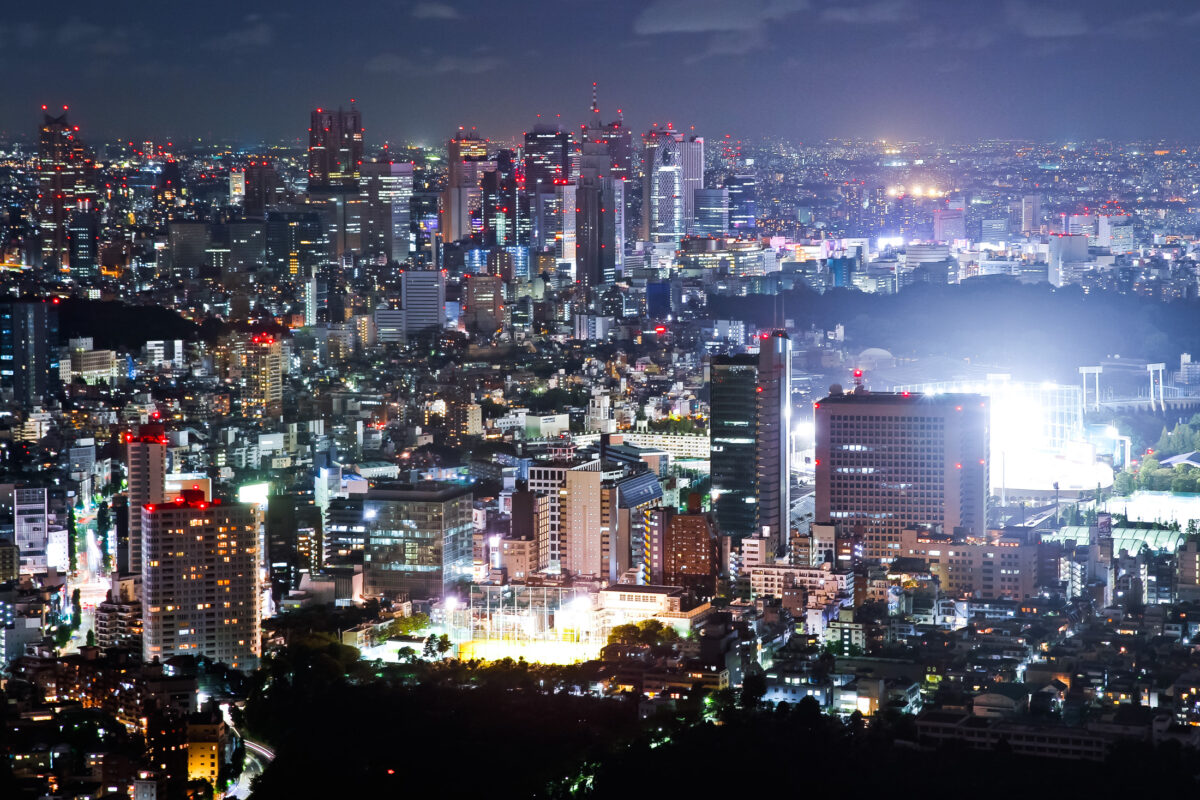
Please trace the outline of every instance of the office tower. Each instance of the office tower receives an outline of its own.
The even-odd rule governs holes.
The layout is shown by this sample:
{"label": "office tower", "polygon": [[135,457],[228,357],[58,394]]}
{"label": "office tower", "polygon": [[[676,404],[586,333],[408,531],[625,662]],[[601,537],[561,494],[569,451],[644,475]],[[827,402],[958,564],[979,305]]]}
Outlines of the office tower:
{"label": "office tower", "polygon": [[437,598],[455,594],[460,584],[471,580],[473,560],[472,494],[469,488],[455,485],[432,483],[416,484],[382,483],[370,489],[363,497],[352,500],[362,512],[357,523],[364,529],[364,583],[367,594],[392,596],[406,595],[416,599]]}
{"label": "office tower", "polygon": [[[529,468],[528,489],[534,493],[548,497],[550,528],[545,567],[551,572],[569,571],[567,552],[567,537],[575,535],[576,545],[572,563],[593,566],[595,571],[600,569],[599,545],[600,541],[599,522],[599,487],[602,476],[598,459],[581,459],[572,461],[550,462],[537,462]],[[572,487],[578,490],[574,519],[581,526],[577,534],[573,533],[568,518],[568,472],[594,472],[594,476],[570,479]],[[585,495],[595,497],[595,509],[581,506]],[[589,559],[589,543],[594,545],[593,558]],[[594,492],[584,490],[594,486]]]}
{"label": "office tower", "polygon": [[790,459],[791,411],[790,393],[791,381],[791,343],[785,329],[761,334],[758,366],[756,456],[757,498],[756,502],[758,531],[765,537],[773,538],[780,549],[787,543],[790,529],[790,493],[791,471]]}
{"label": "office tower", "polygon": [[254,509],[249,505],[205,500],[203,491],[187,489],[172,503],[147,504],[139,507],[143,564],[142,604],[144,617],[143,659],[166,661],[180,654],[201,657],[247,671],[256,668],[260,653],[258,534]]}
{"label": "office tower", "polygon": [[986,219],[981,221],[981,228],[980,241],[987,243],[998,243],[1007,241],[1009,237],[1009,223],[1008,219],[1000,218]]}
{"label": "office tower", "polygon": [[312,112],[309,133],[308,167],[309,189],[353,185],[359,176],[363,159],[363,132],[361,114],[354,105],[352,99],[350,109],[326,110],[319,108]]}
{"label": "office tower", "polygon": [[552,192],[541,192],[531,196],[532,208],[532,244],[534,252],[549,252],[557,264],[565,264],[568,271],[575,269],[577,255],[577,235],[576,231],[578,186],[572,182],[560,182],[552,187]]}
{"label": "office tower", "polygon": [[441,196],[439,230],[443,244],[458,241],[480,231],[482,227],[482,180],[485,173],[494,169],[495,163],[488,160],[487,143],[472,133],[463,132],[447,143],[447,185]]}
{"label": "office tower", "polygon": [[583,147],[580,176],[576,190],[576,280],[585,286],[594,287],[613,283],[623,267],[624,243],[624,182],[609,175],[606,155],[601,144],[587,143]]}
{"label": "office tower", "polygon": [[465,281],[463,317],[463,324],[467,331],[491,335],[498,332],[502,329],[504,321],[504,284],[500,276],[488,275],[469,276]]}
{"label": "office tower", "polygon": [[729,234],[730,202],[729,191],[726,187],[718,189],[698,189],[695,193],[695,223],[692,233],[697,236],[723,237]]}
{"label": "office tower", "polygon": [[126,447],[125,458],[128,488],[128,530],[127,559],[118,558],[128,564],[128,573],[136,576],[142,574],[144,567],[142,555],[142,510],[144,506],[165,502],[167,463],[166,457],[168,440],[161,425],[142,425],[136,434],[128,433],[123,437]]}
{"label": "office tower", "polygon": [[77,279],[95,277],[99,272],[99,221],[95,212],[76,211],[70,215],[68,226],[68,257],[71,275]]}
{"label": "office tower", "polygon": [[524,133],[524,183],[526,192],[535,193],[551,190],[556,181],[565,180],[569,178],[569,164],[570,136],[558,126],[537,125],[532,131]]}
{"label": "office tower", "polygon": [[699,137],[686,137],[679,130],[655,128],[644,135],[644,178],[643,187],[642,228],[644,240],[665,243],[676,242],[694,228],[694,208],[695,190],[702,188],[704,163],[703,146],[704,140]]}
{"label": "office tower", "polygon": [[361,188],[366,200],[366,212],[363,227],[363,253],[369,257],[397,263],[405,262],[409,258],[411,231],[411,202],[413,191],[413,165],[409,162],[384,162],[369,162],[362,166]]}
{"label": "office tower", "polygon": [[275,210],[267,212],[265,226],[265,255],[267,265],[282,277],[301,277],[314,274],[316,270],[331,260],[330,245],[321,215],[316,210]]}
{"label": "office tower", "polygon": [[988,490],[989,416],[987,397],[970,394],[923,395],[915,393],[871,393],[860,390],[845,394],[836,386],[829,396],[816,403],[816,493],[815,520],[841,526],[864,538],[864,557],[888,563],[900,555],[902,529],[932,526],[953,534],[958,529],[979,535],[985,531]]}
{"label": "office tower", "polygon": [[766,335],[760,341],[759,355],[745,354],[714,357],[711,362],[710,403],[711,407],[710,436],[712,488],[717,522],[722,532],[739,540],[747,536],[767,535],[779,546],[786,542],[789,530],[790,447],[788,438],[790,430],[790,345],[786,332],[780,330]]}
{"label": "office tower", "polygon": [[57,388],[59,377],[59,366],[57,357],[58,333],[58,315],[55,303],[30,301],[0,302],[0,386],[12,392],[14,402],[28,408],[40,404],[45,396]]}
{"label": "office tower", "polygon": [[564,572],[573,575],[604,577],[609,573],[605,536],[612,528],[612,522],[608,525],[602,524],[602,509],[601,486],[604,476],[599,462],[595,462],[590,467],[566,470],[563,475],[563,497],[559,504],[560,524],[561,567]]}
{"label": "office tower", "polygon": [[1039,195],[1025,195],[1021,201],[1021,233],[1026,234],[1039,232],[1041,228],[1041,199]]}
{"label": "office tower", "polygon": [[601,119],[596,92],[596,84],[593,82],[593,98],[589,117],[582,130],[581,144],[595,143],[604,145],[609,167],[608,176],[623,181],[633,178],[633,149],[632,132],[624,126],[622,112],[618,108],[616,117],[612,122],[604,123]]}
{"label": "office tower", "polygon": [[49,565],[49,525],[48,494],[46,488],[15,488],[13,492],[13,506],[14,540],[19,552],[20,574],[33,574],[45,572]]}
{"label": "office tower", "polygon": [[717,522],[722,533],[738,539],[756,535],[758,528],[756,508],[756,470],[758,357],[751,354],[713,357],[710,366],[710,452],[712,495]]}
{"label": "office tower", "polygon": [[445,306],[445,273],[440,270],[404,270],[401,276],[401,304],[405,314],[405,331],[407,336],[439,334],[445,326],[446,319]]}
{"label": "office tower", "polygon": [[284,184],[271,160],[264,158],[255,158],[246,163],[241,174],[244,192],[243,205],[243,214],[248,217],[262,218],[269,209],[284,201],[286,195]]}
{"label": "office tower", "polygon": [[497,153],[494,169],[483,174],[481,181],[481,195],[484,242],[485,246],[506,247],[529,244],[529,197],[522,189],[517,170],[517,164],[513,150],[503,149]]}
{"label": "office tower", "polygon": [[235,168],[231,168],[229,175],[229,201],[231,205],[241,205],[244,203],[246,194],[246,175],[244,169]]}
{"label": "office tower", "polygon": [[69,240],[68,229],[72,214],[78,211],[87,212],[94,210],[89,182],[94,163],[78,136],[78,128],[68,124],[65,105],[61,115],[45,114],[39,137],[39,146],[36,164],[38,187],[38,194],[36,207],[39,232],[39,247],[36,254],[37,264],[51,270],[67,269],[70,265]]}
{"label": "office tower", "polygon": [[266,263],[266,240],[265,223],[260,220],[230,222],[222,226],[224,237],[229,249],[229,269],[233,272],[247,272],[255,270]]}
{"label": "office tower", "polygon": [[753,232],[756,228],[757,202],[756,177],[754,173],[744,173],[731,176],[725,180],[725,187],[728,191],[729,205],[729,220],[731,231],[738,234],[745,232]]}
{"label": "office tower", "polygon": [[933,211],[933,240],[939,242],[951,242],[966,238],[965,211],[961,208],[940,208]]}

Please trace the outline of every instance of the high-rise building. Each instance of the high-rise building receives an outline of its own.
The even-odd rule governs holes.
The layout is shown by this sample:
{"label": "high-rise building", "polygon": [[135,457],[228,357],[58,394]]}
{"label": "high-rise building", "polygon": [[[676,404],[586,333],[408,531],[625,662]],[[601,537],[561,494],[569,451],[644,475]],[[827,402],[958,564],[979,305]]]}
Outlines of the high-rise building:
{"label": "high-rise building", "polygon": [[241,390],[241,405],[244,415],[252,417],[278,417],[282,413],[283,379],[287,367],[283,341],[271,334],[236,332],[226,337],[221,343],[219,355],[223,377]]}
{"label": "high-rise building", "polygon": [[184,490],[174,502],[140,506],[143,561],[142,601],[144,618],[143,657],[146,662],[186,655],[202,657],[246,671],[256,668],[261,650],[258,533],[254,509],[249,505],[206,501],[201,490]]}
{"label": "high-rise building", "polygon": [[309,188],[315,188],[352,185],[359,177],[363,159],[363,131],[361,114],[352,101],[350,109],[325,110],[319,107],[312,112],[309,133],[308,166]]}
{"label": "high-rise building", "polygon": [[737,539],[756,535],[758,529],[756,480],[758,357],[750,354],[713,357],[710,366],[710,457],[713,505],[720,531]]}
{"label": "high-rise building", "polygon": [[470,132],[463,132],[448,141],[447,174],[446,189],[441,193],[439,231],[443,243],[458,241],[481,231],[483,225],[482,214],[482,181],[484,174],[495,168],[495,162],[489,161],[487,142]]}
{"label": "high-rise building", "polygon": [[556,181],[569,179],[569,168],[570,136],[558,126],[537,125],[532,131],[524,133],[524,185],[527,192],[534,193],[551,190]]}
{"label": "high-rise building", "polygon": [[1022,234],[1037,233],[1041,228],[1041,195],[1027,195],[1022,197],[1020,210],[1021,216],[1021,230]]}
{"label": "high-rise building", "polygon": [[816,404],[815,472],[816,476],[815,520],[840,526],[863,538],[864,557],[888,563],[901,555],[901,531],[906,528],[932,527],[949,534],[984,534],[989,487],[989,405],[986,397],[972,394],[923,395],[915,393],[874,393],[858,390],[848,393],[837,389]]}
{"label": "high-rise building", "polygon": [[498,152],[493,170],[484,173],[481,182],[482,220],[485,246],[508,247],[529,244],[530,215],[529,210],[530,197],[523,191],[513,150],[503,149]]}
{"label": "high-rise building", "polygon": [[265,227],[265,255],[267,265],[282,277],[299,278],[312,274],[331,259],[330,245],[320,213],[314,210],[275,210],[267,213]]}
{"label": "high-rise building", "polygon": [[90,212],[94,210],[89,182],[94,165],[90,155],[78,135],[78,127],[69,125],[65,105],[61,115],[46,113],[40,130],[38,155],[36,164],[38,184],[37,217],[39,232],[39,245],[35,263],[48,269],[66,269],[70,266],[69,225],[74,212]]}
{"label": "high-rise building", "polygon": [[267,211],[283,201],[285,196],[284,184],[273,163],[267,158],[254,158],[246,163],[242,173],[242,184],[244,189],[243,212],[244,216],[262,219]]}
{"label": "high-rise building", "polygon": [[632,133],[624,124],[621,110],[617,109],[617,116],[612,122],[604,123],[601,119],[596,92],[596,84],[593,82],[593,98],[588,120],[583,126],[581,144],[595,143],[605,145],[609,168],[608,176],[623,181],[630,180],[633,176],[633,150]]}
{"label": "high-rise building", "polygon": [[407,336],[436,334],[444,328],[446,320],[445,303],[446,276],[442,270],[406,270],[402,272],[401,289],[401,305],[405,313],[405,328]]}
{"label": "high-rise building", "polygon": [[48,507],[48,494],[46,488],[34,487],[25,487],[13,489],[13,507],[14,541],[19,551],[20,573],[27,574],[45,572],[49,564],[50,517]]}
{"label": "high-rise building", "polygon": [[364,584],[366,593],[393,596],[404,594],[419,599],[437,598],[453,594],[458,584],[471,580],[473,564],[472,494],[470,489],[462,486],[432,483],[416,484],[380,483],[352,502],[362,509],[359,523],[364,531]]}
{"label": "high-rise building", "polygon": [[[624,181],[612,177],[590,174],[585,169],[576,186],[575,244],[576,280],[590,288],[613,283],[623,268],[625,215]],[[599,146],[588,144],[585,148]]]}
{"label": "high-rise building", "polygon": [[790,455],[791,415],[790,389],[791,385],[791,352],[789,336],[784,329],[761,334],[758,370],[756,448],[756,501],[758,532],[765,537],[773,538],[781,549],[788,541],[790,526],[790,493],[791,471]]}
{"label": "high-rise building", "polygon": [[729,217],[730,227],[734,233],[750,232],[756,229],[757,203],[756,178],[754,173],[735,174],[726,179],[725,186],[728,191],[729,205]]}
{"label": "high-rise building", "polygon": [[781,549],[789,534],[790,494],[790,344],[786,331],[777,330],[760,338],[760,353],[713,357],[710,367],[710,440],[712,487],[717,522],[722,532],[739,540],[747,536],[767,536]]}
{"label": "high-rise building", "polygon": [[58,336],[58,319],[57,308],[53,302],[14,301],[0,303],[0,386],[11,391],[15,402],[29,408],[41,403],[43,398],[57,386],[59,375],[57,352]]}
{"label": "high-rise building", "polygon": [[70,272],[76,279],[94,277],[99,273],[99,221],[95,212],[77,211],[71,214],[68,226],[68,247]]}
{"label": "high-rise building", "polygon": [[413,165],[409,162],[373,162],[362,165],[361,185],[367,206],[363,229],[363,253],[369,257],[400,263],[408,259],[410,251],[411,227],[411,202],[413,191]]}
{"label": "high-rise building", "polygon": [[118,560],[126,564],[128,573],[139,576],[144,570],[142,555],[142,510],[144,506],[164,503],[166,494],[167,454],[168,440],[161,425],[142,425],[136,434],[128,433],[123,437],[126,448],[126,466],[128,489],[128,553],[124,558],[118,553]]}
{"label": "high-rise building", "polygon": [[654,128],[644,136],[644,167],[642,221],[643,240],[658,242],[676,242],[693,230],[695,191],[703,187],[704,158],[703,139],[695,136],[687,137],[679,130]]}
{"label": "high-rise building", "polygon": [[698,189],[695,193],[695,222],[692,233],[697,236],[723,237],[729,234],[730,201],[728,188],[718,189]]}
{"label": "high-rise building", "polygon": [[701,597],[714,595],[716,588],[716,580],[719,570],[719,538],[713,516],[701,512],[699,495],[692,495],[689,500],[687,513],[679,513],[663,508],[654,509],[648,514],[649,546],[650,552],[648,582],[652,585],[679,586],[694,592]]}
{"label": "high-rise building", "polygon": [[469,276],[465,283],[464,296],[463,323],[468,331],[487,334],[497,333],[504,325],[504,283],[499,276],[489,275]]}

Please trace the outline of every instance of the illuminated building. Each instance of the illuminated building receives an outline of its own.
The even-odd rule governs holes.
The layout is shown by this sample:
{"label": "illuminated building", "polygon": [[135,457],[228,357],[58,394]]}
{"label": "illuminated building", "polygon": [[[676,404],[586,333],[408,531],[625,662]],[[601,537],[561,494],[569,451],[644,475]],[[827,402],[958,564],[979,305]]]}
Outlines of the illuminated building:
{"label": "illuminated building", "polygon": [[480,231],[482,227],[482,195],[481,188],[483,175],[495,167],[495,163],[488,160],[487,143],[472,133],[461,133],[447,143],[448,156],[446,188],[443,192],[440,207],[439,232],[443,243],[458,241]]}
{"label": "illuminated building", "polygon": [[483,237],[485,246],[506,247],[529,244],[530,226],[529,197],[523,190],[516,167],[515,156],[512,150],[503,149],[498,152],[495,162],[495,168],[483,174],[481,181]]}
{"label": "illuminated building", "polygon": [[254,509],[248,505],[205,501],[201,491],[185,490],[171,503],[148,504],[141,507],[141,537],[144,563],[142,593],[144,617],[143,660],[166,660],[178,655],[200,656],[247,671],[256,668],[260,652],[258,534]]}
{"label": "illuminated building", "polygon": [[723,237],[729,234],[730,202],[729,192],[727,188],[718,189],[696,189],[695,194],[695,224],[693,230],[694,235],[699,236]]}
{"label": "illuminated building", "polygon": [[368,490],[365,495],[347,501],[342,516],[349,518],[357,508],[364,539],[364,591],[369,594],[395,596],[401,594],[423,599],[453,595],[458,585],[471,579],[473,562],[472,494],[468,487],[437,483],[409,484],[383,482]]}
{"label": "illuminated building", "polygon": [[362,165],[361,189],[366,198],[366,213],[363,229],[363,253],[369,257],[382,259],[386,261],[403,262],[409,258],[411,231],[411,200],[413,192],[413,165],[408,162],[375,162]]}
{"label": "illuminated building", "polygon": [[569,156],[570,136],[558,126],[536,125],[533,130],[524,134],[524,169],[525,187],[527,191],[533,193],[551,190],[556,181],[565,180],[569,177]]}
{"label": "illuminated building", "polygon": [[233,173],[241,175],[244,195],[243,202],[243,214],[248,217],[262,218],[271,207],[283,201],[285,195],[283,182],[272,161],[265,158],[256,158],[247,162],[242,173]]}
{"label": "illuminated building", "polygon": [[[529,468],[528,487],[530,491],[547,496],[550,500],[549,513],[549,541],[545,566],[554,573],[567,568],[565,552],[566,548],[565,539],[569,534],[566,522],[567,474],[574,471],[595,471],[599,476],[599,462],[595,460],[583,460],[572,462],[537,462]],[[594,534],[598,544],[599,530],[599,477],[595,481],[596,508],[594,515],[596,530]],[[584,535],[588,529],[581,528],[579,534]],[[583,557],[578,547],[576,555]],[[579,485],[581,481],[575,481],[572,485]]]}
{"label": "illuminated building", "polygon": [[614,282],[623,265],[624,243],[624,182],[607,174],[606,155],[591,151],[601,145],[588,143],[584,145],[581,173],[576,190],[575,226],[576,242],[576,278],[583,286],[596,287]]}
{"label": "illuminated building", "polygon": [[978,536],[909,529],[902,530],[900,557],[925,559],[932,575],[938,578],[941,592],[953,597],[1023,599],[1037,594],[1039,537],[1033,529],[1011,528],[1003,530],[989,530]]}
{"label": "illuminated building", "polygon": [[330,260],[330,244],[320,214],[314,210],[272,210],[266,214],[265,233],[265,247],[266,263],[277,275],[301,277],[314,274],[316,268]]}
{"label": "illuminated building", "polygon": [[479,275],[471,277],[465,281],[463,324],[468,331],[489,334],[494,334],[502,329],[504,320],[504,283],[497,275]]}
{"label": "illuminated building", "polygon": [[726,179],[725,186],[728,192],[729,208],[729,226],[733,233],[753,232],[757,226],[757,197],[756,176],[752,173],[733,175]]}
{"label": "illuminated building", "polygon": [[401,304],[405,314],[405,331],[407,336],[436,334],[444,328],[446,323],[445,296],[446,275],[442,270],[404,270],[401,276]]}
{"label": "illuminated building", "polygon": [[221,349],[223,376],[227,381],[239,387],[242,392],[242,410],[247,416],[260,417],[277,417],[282,413],[283,381],[286,365],[283,342],[272,335],[264,333],[254,334],[235,332],[224,339]]}
{"label": "illuminated building", "polygon": [[699,495],[691,495],[687,513],[675,513],[669,509],[659,508],[648,512],[648,548],[650,553],[647,582],[656,585],[679,586],[702,597],[712,596],[716,589],[716,579],[719,568],[719,552],[717,528],[711,515],[701,512]]}
{"label": "illuminated building", "polygon": [[312,113],[309,131],[308,174],[310,189],[352,184],[359,178],[363,157],[363,131],[361,114],[354,105],[352,99],[350,110],[325,110],[317,107]]}
{"label": "illuminated building", "polygon": [[12,302],[0,302],[0,386],[12,392],[13,400],[20,405],[30,408],[41,403],[44,396],[56,387],[59,377],[59,365],[57,357],[58,315],[54,302]]}
{"label": "illuminated building", "polygon": [[606,123],[602,122],[596,94],[596,84],[593,82],[593,98],[589,118],[582,130],[581,144],[595,143],[604,145],[609,165],[608,176],[624,181],[633,178],[633,155],[632,132],[624,126],[622,112],[618,108],[616,117],[612,122]]}
{"label": "illuminated building", "polygon": [[118,560],[121,572],[138,576],[143,575],[144,567],[142,553],[142,510],[144,506],[163,503],[165,499],[165,488],[167,469],[166,460],[168,441],[161,425],[142,425],[137,434],[126,434],[124,440],[126,447],[126,466],[128,486],[128,552],[123,564],[119,553]]}
{"label": "illuminated building", "polygon": [[714,356],[711,363],[710,402],[711,406],[710,437],[712,488],[717,522],[722,533],[733,536],[736,540],[764,533],[781,547],[787,540],[789,527],[790,448],[788,438],[790,427],[790,343],[785,331],[776,331],[761,338],[759,355]]}
{"label": "illuminated building", "polygon": [[1020,206],[1021,230],[1022,234],[1037,233],[1041,228],[1041,197],[1037,195],[1027,195],[1022,198]]}
{"label": "illuminated building", "polygon": [[78,127],[68,124],[65,105],[61,115],[45,114],[39,137],[39,145],[36,165],[38,182],[37,219],[39,234],[38,264],[50,270],[67,269],[70,265],[70,238],[68,229],[74,212],[92,212],[91,188],[88,183],[93,163],[78,135]]}
{"label": "illuminated building", "polygon": [[76,211],[70,215],[67,231],[68,235],[68,258],[71,274],[77,278],[95,277],[99,271],[99,220],[94,212]]}
{"label": "illuminated building", "polygon": [[900,554],[902,529],[928,526],[951,532],[961,528],[965,535],[984,532],[989,473],[989,404],[985,396],[971,394],[924,395],[912,393],[871,393],[861,390],[846,394],[838,387],[815,405],[816,437],[815,459],[816,491],[815,520],[837,524],[864,538],[863,557],[889,563]]}
{"label": "illuminated building", "polygon": [[643,182],[642,239],[649,241],[669,243],[678,241],[694,229],[694,193],[703,186],[704,154],[704,140],[698,136],[686,137],[679,130],[654,128],[644,135],[645,171]]}

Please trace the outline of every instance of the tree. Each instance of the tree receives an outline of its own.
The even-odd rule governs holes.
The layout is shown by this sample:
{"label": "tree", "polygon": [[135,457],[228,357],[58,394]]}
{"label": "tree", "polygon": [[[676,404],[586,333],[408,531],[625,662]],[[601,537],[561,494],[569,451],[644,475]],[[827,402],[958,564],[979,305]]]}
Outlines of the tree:
{"label": "tree", "polygon": [[72,608],[71,625],[72,630],[76,630],[80,627],[82,618],[81,597],[80,588],[73,589],[71,597]]}
{"label": "tree", "polygon": [[1113,491],[1116,495],[1127,496],[1131,494],[1136,487],[1136,480],[1134,475],[1128,472],[1124,471],[1114,477]]}
{"label": "tree", "polygon": [[94,630],[89,628],[86,635],[86,645],[89,647],[93,647],[96,643],[96,639]]}
{"label": "tree", "polygon": [[437,635],[431,634],[425,641],[421,656],[427,659],[434,659],[438,657],[438,646]]}
{"label": "tree", "polygon": [[743,709],[752,710],[758,707],[766,693],[767,687],[764,675],[756,670],[744,675],[740,698],[740,702]]}
{"label": "tree", "polygon": [[439,655],[443,656],[451,650],[453,646],[451,641],[447,634],[442,634],[437,642],[436,648]]}

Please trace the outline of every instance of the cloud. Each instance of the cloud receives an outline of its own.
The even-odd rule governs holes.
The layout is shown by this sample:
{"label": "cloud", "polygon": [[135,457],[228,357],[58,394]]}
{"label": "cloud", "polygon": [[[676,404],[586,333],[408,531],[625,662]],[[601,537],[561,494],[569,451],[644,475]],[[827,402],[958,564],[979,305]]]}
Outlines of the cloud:
{"label": "cloud", "polygon": [[741,2],[726,0],[653,0],[634,21],[634,32],[639,35],[728,32],[760,30],[766,23],[780,20],[807,8],[809,0],[745,0]]}
{"label": "cloud", "polygon": [[223,50],[241,50],[269,46],[274,42],[275,36],[273,27],[257,15],[251,15],[246,18],[241,26],[211,39],[206,43],[210,49]]}
{"label": "cloud", "polygon": [[1043,39],[1069,38],[1088,34],[1092,30],[1079,8],[1056,8],[1052,6],[1032,4],[1023,0],[1008,0],[1004,7],[1006,19],[1011,27],[1028,38]]}
{"label": "cloud", "polygon": [[107,28],[72,16],[53,33],[53,41],[58,47],[99,56],[109,56],[124,55],[130,51],[129,41],[131,37],[130,31],[120,27]]}
{"label": "cloud", "polygon": [[461,18],[461,14],[452,6],[438,2],[421,2],[414,6],[411,12],[411,16],[418,19],[430,19],[453,20]]}
{"label": "cloud", "polygon": [[495,70],[503,64],[503,59],[494,56],[478,55],[469,57],[449,56],[442,56],[435,59],[416,60],[393,53],[383,53],[375,56],[366,62],[365,69],[369,72],[382,74],[405,75],[409,76],[416,75],[480,74]]}
{"label": "cloud", "polygon": [[876,0],[878,1],[854,6],[837,5],[825,8],[821,13],[821,17],[824,21],[861,24],[880,24],[904,21],[911,17],[911,10],[907,0]]}

